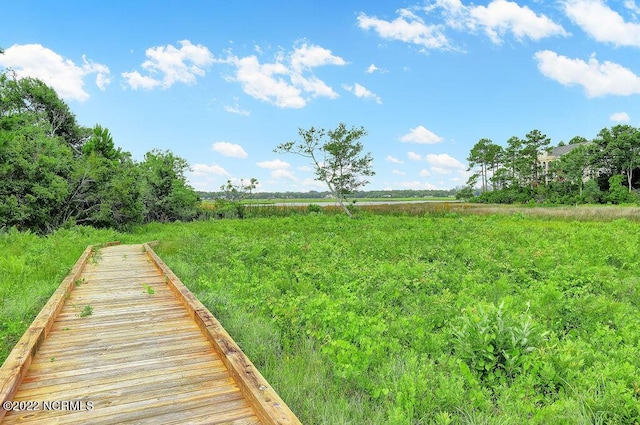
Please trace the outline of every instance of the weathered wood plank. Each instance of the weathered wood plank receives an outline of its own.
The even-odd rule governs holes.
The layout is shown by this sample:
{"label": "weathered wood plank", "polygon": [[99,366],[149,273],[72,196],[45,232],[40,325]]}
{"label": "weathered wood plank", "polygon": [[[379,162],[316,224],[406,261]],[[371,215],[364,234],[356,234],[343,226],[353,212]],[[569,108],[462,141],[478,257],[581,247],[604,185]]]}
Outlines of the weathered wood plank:
{"label": "weathered wood plank", "polygon": [[172,329],[163,332],[133,340],[123,342],[121,338],[114,338],[107,340],[101,337],[97,337],[89,340],[80,336],[75,337],[69,336],[63,339],[59,338],[56,345],[44,344],[36,355],[49,360],[53,355],[58,357],[72,355],[88,356],[98,352],[108,350],[113,352],[122,351],[128,351],[144,347],[151,344],[160,344],[180,342],[184,341],[188,342],[200,336],[189,329],[175,335],[175,331]]}
{"label": "weathered wood plank", "polygon": [[139,379],[152,380],[163,380],[165,375],[180,374],[188,374],[194,370],[198,370],[200,374],[207,373],[217,376],[218,372],[228,373],[226,367],[219,359],[213,360],[208,356],[206,357],[192,358],[181,362],[177,365],[167,366],[163,368],[135,369],[123,369],[114,373],[109,373],[94,375],[87,374],[71,379],[67,376],[58,378],[46,377],[48,379],[33,379],[23,382],[19,390],[29,392],[30,390],[39,391],[42,395],[44,387],[50,389],[48,394],[53,394],[63,383],[71,392],[78,388],[90,388],[98,382],[105,384],[113,382],[124,382],[135,381]]}
{"label": "weathered wood plank", "polygon": [[[57,315],[64,305],[68,294],[70,293],[79,277],[93,248],[87,247],[70,272],[41,311],[11,352],[0,369],[0,402],[11,401],[14,395],[28,370],[32,360],[41,344],[46,338],[52,326]],[[6,415],[6,411],[0,404],[0,421]]]}
{"label": "weathered wood plank", "polygon": [[[65,385],[65,389],[72,398],[79,398],[83,396],[92,397],[93,394],[117,390],[127,387],[135,387],[139,388],[155,381],[161,385],[177,386],[183,382],[189,382],[201,380],[207,381],[212,380],[217,382],[229,378],[226,368],[222,362],[205,362],[191,365],[187,367],[177,367],[158,370],[156,374],[148,373],[143,376],[131,374],[118,375],[95,382],[88,388],[85,381],[74,381]],[[20,399],[25,400],[31,400],[40,399],[47,396],[56,390],[57,386],[43,381],[42,385],[29,388],[21,388]],[[202,370],[208,371],[205,375]],[[148,378],[156,377],[152,380]]]}
{"label": "weathered wood plank", "polygon": [[[259,424],[261,423],[255,415],[253,409],[243,406],[241,402],[227,403],[214,413],[206,405],[200,406],[191,406],[189,413],[189,425],[206,424],[204,425],[217,424],[223,424],[227,425],[232,424],[242,424],[246,425],[251,424]],[[185,423],[174,412],[154,419],[160,419],[160,423],[164,425],[176,425]]]}
{"label": "weathered wood plank", "polygon": [[[106,401],[97,401],[91,410],[75,411],[44,411],[7,416],[4,423],[47,424],[63,423],[68,424],[90,424],[95,425],[108,424],[141,423],[146,419],[151,419],[155,421],[156,416],[172,413],[184,412],[183,421],[188,424],[189,413],[191,409],[208,405],[212,412],[224,412],[229,406],[250,408],[238,390],[213,394],[202,392],[168,395],[129,402],[110,403]],[[245,415],[246,411],[241,411],[238,415]]]}
{"label": "weathered wood plank", "polygon": [[55,367],[57,372],[74,371],[81,369],[86,365],[89,359],[94,364],[107,363],[117,365],[122,362],[141,361],[152,361],[157,358],[163,360],[173,356],[190,354],[194,357],[204,354],[208,356],[212,354],[210,345],[205,341],[192,341],[175,344],[158,346],[156,345],[150,345],[139,347],[135,350],[125,351],[103,351],[86,355],[72,356],[67,357],[63,356],[57,356],[52,360],[33,362],[30,371],[34,373],[39,373]]}
{"label": "weathered wood plank", "polygon": [[[133,319],[139,316],[147,316],[150,314],[163,315],[169,313],[180,311],[180,307],[175,305],[166,304],[158,302],[154,302],[152,308],[150,305],[126,306],[123,307],[117,304],[104,306],[104,308],[100,309],[94,306],[91,302],[86,303],[75,303],[67,312],[59,314],[58,319],[70,322],[83,322],[87,323],[98,322],[103,319],[108,321],[113,320],[118,320],[129,317]],[[86,305],[92,306],[92,312],[91,317],[82,317],[80,314]],[[153,308],[157,305],[158,308]]]}
{"label": "weathered wood plank", "polygon": [[[19,357],[21,366],[10,375],[4,365],[0,373],[13,378],[13,383],[0,382],[6,390],[4,400],[23,401],[40,401],[73,400],[91,403],[92,409],[79,411],[9,412],[0,417],[1,423],[52,424],[188,423],[193,424],[296,424],[300,423],[230,338],[213,317],[175,277],[165,271],[148,244],[128,246],[104,246],[93,251],[88,248],[57,292],[56,307],[45,307],[49,313],[39,336],[25,335],[28,356]],[[93,308],[92,314],[81,317],[81,313],[87,304]],[[224,358],[227,351],[233,357]]]}
{"label": "weathered wood plank", "polygon": [[150,246],[145,244],[146,252],[166,277],[168,284],[213,345],[232,375],[238,382],[242,391],[256,409],[258,417],[267,424],[279,425],[290,424],[301,424],[298,419],[241,350],[218,321],[198,299],[193,295],[173,272],[159,257]]}
{"label": "weathered wood plank", "polygon": [[[122,329],[122,326],[112,326],[102,329],[98,332],[95,332],[96,327],[84,328],[94,330],[93,334],[89,336],[82,332],[79,332],[79,328],[62,327],[64,324],[59,325],[60,335],[57,340],[64,344],[68,342],[76,345],[86,343],[87,345],[94,344],[119,344],[123,343],[123,339],[130,335],[130,329]],[[181,336],[188,333],[195,337],[199,333],[193,333],[193,329],[192,324],[176,322],[171,328],[155,329],[150,325],[145,326],[131,327],[135,330],[143,331],[147,329],[153,330],[154,334],[159,336],[166,335],[170,335],[174,336],[178,334]],[[41,349],[48,350],[52,345],[55,349],[55,345],[44,343]],[[180,316],[177,318],[184,318],[184,316]],[[175,318],[169,317],[170,320]]]}

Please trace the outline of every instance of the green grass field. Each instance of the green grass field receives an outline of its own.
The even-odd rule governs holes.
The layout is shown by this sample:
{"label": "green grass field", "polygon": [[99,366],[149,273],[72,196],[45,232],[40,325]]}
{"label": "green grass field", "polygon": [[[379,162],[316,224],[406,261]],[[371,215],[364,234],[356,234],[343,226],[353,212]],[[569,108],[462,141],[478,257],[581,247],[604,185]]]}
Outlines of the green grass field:
{"label": "green grass field", "polygon": [[220,321],[305,424],[640,424],[640,249],[640,224],[628,219],[595,220],[587,216],[578,221],[567,215],[539,217],[518,211],[483,215],[440,211],[436,214],[391,216],[362,213],[352,221],[341,215],[317,214],[142,226],[127,234],[81,228],[58,232],[46,238],[14,232],[0,234],[2,308],[1,353],[3,358],[88,244],[118,239],[126,243],[161,239],[157,252]]}

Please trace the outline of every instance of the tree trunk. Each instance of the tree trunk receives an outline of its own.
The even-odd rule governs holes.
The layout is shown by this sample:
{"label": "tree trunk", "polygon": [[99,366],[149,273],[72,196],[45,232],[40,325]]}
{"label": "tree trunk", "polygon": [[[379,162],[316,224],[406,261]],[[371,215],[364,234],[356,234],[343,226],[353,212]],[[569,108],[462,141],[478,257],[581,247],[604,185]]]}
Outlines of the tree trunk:
{"label": "tree trunk", "polygon": [[487,166],[486,162],[482,162],[481,168],[482,172],[483,182],[483,192],[485,192],[488,190],[487,173]]}
{"label": "tree trunk", "polygon": [[[344,205],[342,196],[341,196],[335,188],[335,187],[330,184],[329,180],[325,177],[324,180],[331,192],[333,194],[337,201],[349,218],[353,218],[352,214],[345,205]],[[317,161],[314,160],[317,165]]]}
{"label": "tree trunk", "polygon": [[351,212],[344,204],[342,198],[336,194],[336,198],[339,204],[348,216],[349,218],[353,218],[353,216]]}

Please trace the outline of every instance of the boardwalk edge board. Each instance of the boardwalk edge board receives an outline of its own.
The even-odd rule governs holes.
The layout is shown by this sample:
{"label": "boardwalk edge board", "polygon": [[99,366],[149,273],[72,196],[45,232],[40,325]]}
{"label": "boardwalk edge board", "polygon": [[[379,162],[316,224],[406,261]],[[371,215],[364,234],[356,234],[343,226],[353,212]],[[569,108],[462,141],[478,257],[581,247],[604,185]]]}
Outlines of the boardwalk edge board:
{"label": "boardwalk edge board", "polygon": [[267,425],[302,424],[279,396],[213,315],[191,292],[153,250],[149,244],[144,244],[145,251],[165,277],[167,284],[187,310],[189,314],[209,340],[240,387],[242,392],[256,411],[259,418]]}
{"label": "boardwalk edge board", "polygon": [[[240,389],[243,395],[262,423],[271,425],[302,424],[298,419],[233,340],[214,316],[189,290],[151,248],[159,245],[157,240],[142,245],[148,259],[159,270],[170,290],[202,332],[221,359]],[[15,396],[28,372],[34,358],[42,344],[49,335],[54,324],[90,259],[103,247],[119,245],[119,241],[88,246],[67,275],[10,353],[0,369],[0,423],[7,412],[1,405],[6,401],[11,401]]]}
{"label": "boardwalk edge board", "polygon": [[[46,339],[55,320],[64,305],[68,295],[73,290],[76,281],[82,272],[90,256],[99,248],[119,244],[119,242],[110,242],[108,243],[88,246],[72,268],[71,272],[67,275],[10,353],[0,369],[0,403],[11,400],[20,385],[30,366],[33,358],[44,340]],[[6,411],[0,404],[0,421],[4,418]]]}

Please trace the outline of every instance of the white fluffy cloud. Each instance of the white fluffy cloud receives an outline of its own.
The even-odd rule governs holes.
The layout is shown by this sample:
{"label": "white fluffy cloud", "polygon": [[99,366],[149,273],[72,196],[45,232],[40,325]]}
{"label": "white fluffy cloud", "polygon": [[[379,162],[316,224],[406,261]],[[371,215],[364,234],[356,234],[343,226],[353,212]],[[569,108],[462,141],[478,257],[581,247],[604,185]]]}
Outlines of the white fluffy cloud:
{"label": "white fluffy cloud", "polygon": [[400,142],[410,143],[429,144],[433,144],[441,142],[445,139],[437,135],[423,126],[419,126],[412,129],[406,134],[400,137]]}
{"label": "white fluffy cloud", "polygon": [[527,6],[521,6],[514,2],[503,0],[494,0],[486,6],[471,6],[466,8],[469,15],[468,26],[472,28],[476,25],[482,27],[485,32],[494,43],[499,44],[507,33],[512,33],[517,40],[522,40],[526,38],[537,40],[548,37],[560,35],[564,36],[568,35],[564,28],[542,14],[538,15]]}
{"label": "white fluffy cloud", "polygon": [[431,175],[431,173],[426,169],[421,169],[419,173],[419,176],[422,177],[430,177]]}
{"label": "white fluffy cloud", "polygon": [[398,164],[403,164],[404,162],[399,159],[396,158],[390,155],[389,154],[386,158],[386,161]]}
{"label": "white fluffy cloud", "polygon": [[616,122],[628,122],[631,120],[630,119],[629,115],[625,112],[617,112],[612,114],[609,118],[611,121]]}
{"label": "white fluffy cloud", "polygon": [[296,181],[297,179],[295,175],[290,169],[291,165],[288,163],[279,159],[274,159],[276,160],[258,162],[256,165],[261,168],[271,170],[270,174],[273,178],[281,180],[284,179],[289,180]]}
{"label": "white fluffy cloud", "polygon": [[538,68],[543,75],[567,86],[577,85],[582,86],[588,97],[596,97],[610,95],[618,95],[623,96],[635,94],[640,94],[640,77],[627,68],[609,61],[600,62],[593,56],[586,62],[580,59],[572,59],[548,50],[537,52],[534,57],[538,62]]}
{"label": "white fluffy cloud", "polygon": [[442,23],[425,23],[424,19],[416,14],[419,8],[397,10],[398,17],[391,21],[380,19],[361,13],[357,18],[359,27],[364,30],[373,29],[381,38],[401,41],[419,46],[425,51],[429,49],[449,50],[454,48],[451,42],[444,32],[449,29],[472,31],[482,30],[495,44],[500,44],[505,36],[512,34],[519,42],[527,38],[535,41],[548,37],[569,35],[562,26],[554,22],[544,14],[537,14],[527,6],[521,6],[517,3],[505,0],[494,0],[485,6],[465,5],[459,0],[438,0],[420,9],[432,22],[437,21]]}
{"label": "white fluffy cloud", "polygon": [[302,90],[283,79],[280,75],[286,76],[289,72],[287,68],[282,64],[275,63],[271,64],[260,64],[256,56],[251,56],[243,58],[233,57],[228,60],[236,67],[236,74],[230,80],[238,82],[242,85],[243,91],[250,96],[282,108],[303,108],[306,104],[306,100],[301,96]]}
{"label": "white fluffy cloud", "polygon": [[451,174],[452,172],[452,170],[448,168],[435,166],[431,168],[431,170],[432,172],[439,175],[447,174]]}
{"label": "white fluffy cloud", "polygon": [[227,142],[217,142],[212,145],[212,150],[223,155],[228,157],[241,158],[246,158],[248,155],[246,151],[240,145]]}
{"label": "white fluffy cloud", "polygon": [[140,89],[150,90],[156,87],[160,86],[161,82],[150,77],[144,76],[137,71],[127,72],[121,74],[126,80],[130,87],[135,90]]}
{"label": "white fluffy cloud", "polygon": [[29,77],[38,78],[53,88],[62,99],[83,101],[88,99],[89,95],[84,89],[84,79],[89,75],[96,74],[95,84],[103,91],[110,82],[110,69],[105,65],[90,61],[83,55],[81,65],[76,65],[72,60],[64,58],[55,52],[38,44],[16,45],[6,48],[4,55],[0,55],[0,66],[10,67],[14,69],[18,78]]}
{"label": "white fluffy cloud", "polygon": [[367,69],[365,72],[370,74],[375,72],[380,70],[380,69],[373,64],[371,64]]}
{"label": "white fluffy cloud", "polygon": [[459,161],[448,154],[444,153],[445,154],[426,154],[426,161],[432,165],[432,170],[436,172],[436,169],[466,169],[465,165]]}
{"label": "white fluffy cloud", "polygon": [[195,83],[196,77],[205,75],[205,69],[214,62],[213,54],[203,45],[194,45],[188,40],[181,40],[179,49],[172,45],[152,47],[146,50],[145,54],[148,59],[141,66],[150,75],[142,75],[139,71],[125,72],[121,74],[132,89],[152,89],[158,87],[167,88],[178,82],[189,84]]}
{"label": "white fluffy cloud", "polygon": [[289,170],[285,169],[276,169],[271,172],[271,176],[275,178],[282,179],[296,180],[296,178],[294,174]]}
{"label": "white fluffy cloud", "polygon": [[290,166],[290,164],[286,162],[279,159],[274,159],[276,160],[259,162],[255,165],[258,165],[258,167],[272,170],[283,169],[288,169]]}
{"label": "white fluffy cloud", "polygon": [[224,105],[224,110],[232,114],[245,115],[243,116],[247,117],[252,114],[249,111],[242,109],[239,108],[238,105],[231,106],[229,105]]}
{"label": "white fluffy cloud", "polygon": [[250,111],[246,110],[240,108],[238,101],[239,99],[236,97],[234,97],[234,104],[233,106],[229,105],[226,105],[223,107],[225,111],[236,114],[245,116],[249,116],[250,115]]}
{"label": "white fluffy cloud", "polygon": [[401,41],[413,44],[420,46],[424,49],[445,49],[449,48],[449,42],[444,34],[440,25],[430,25],[425,23],[423,19],[418,16],[408,9],[401,9],[396,12],[401,15],[392,21],[387,21],[361,13],[357,18],[359,27],[365,30],[373,29],[379,36],[385,39]]}
{"label": "white fluffy cloud", "polygon": [[222,167],[218,165],[214,164],[210,165],[204,164],[193,164],[191,167],[191,171],[193,175],[200,176],[210,175],[225,176],[230,176],[230,174]]}
{"label": "white fluffy cloud", "polygon": [[419,161],[422,160],[422,156],[421,155],[411,151],[407,153],[407,157],[411,160],[415,161]]}
{"label": "white fluffy cloud", "polygon": [[341,66],[347,63],[341,57],[333,55],[330,50],[314,45],[303,43],[296,47],[289,55],[279,51],[272,63],[261,63],[256,55],[240,57],[231,54],[222,62],[232,65],[235,69],[235,74],[226,80],[240,83],[244,92],[250,96],[282,108],[300,108],[305,107],[310,98],[325,97],[332,99],[338,97],[337,93],[327,84],[312,74],[313,69],[320,66],[329,65]]}
{"label": "white fluffy cloud", "polygon": [[392,169],[392,173],[395,175],[403,176],[406,175],[406,172],[394,169],[393,171]]}
{"label": "white fluffy cloud", "polygon": [[374,93],[370,91],[363,86],[357,83],[352,86],[347,84],[343,84],[342,87],[356,96],[356,97],[370,100],[374,100],[377,104],[382,104],[381,98]]}
{"label": "white fluffy cloud", "polygon": [[230,113],[232,113],[245,116],[249,116],[250,112],[246,110],[240,109],[238,105],[231,106],[229,105],[224,105],[224,110]]}
{"label": "white fluffy cloud", "polygon": [[624,6],[628,9],[635,13],[640,13],[640,7],[636,4],[634,0],[625,0],[624,2]]}
{"label": "white fluffy cloud", "polygon": [[[564,9],[567,16],[587,33],[596,40],[602,42],[611,43],[617,46],[629,46],[640,47],[640,24],[635,22],[628,22],[618,13],[610,8],[602,0],[569,0],[564,2]],[[626,1],[625,6],[633,11],[637,11],[637,7],[633,1]]]}
{"label": "white fluffy cloud", "polygon": [[345,65],[346,61],[338,56],[334,56],[331,51],[322,47],[314,45],[310,45],[304,43],[296,48],[290,56],[290,62],[292,69],[299,73],[305,70],[309,70],[316,67],[326,65]]}

